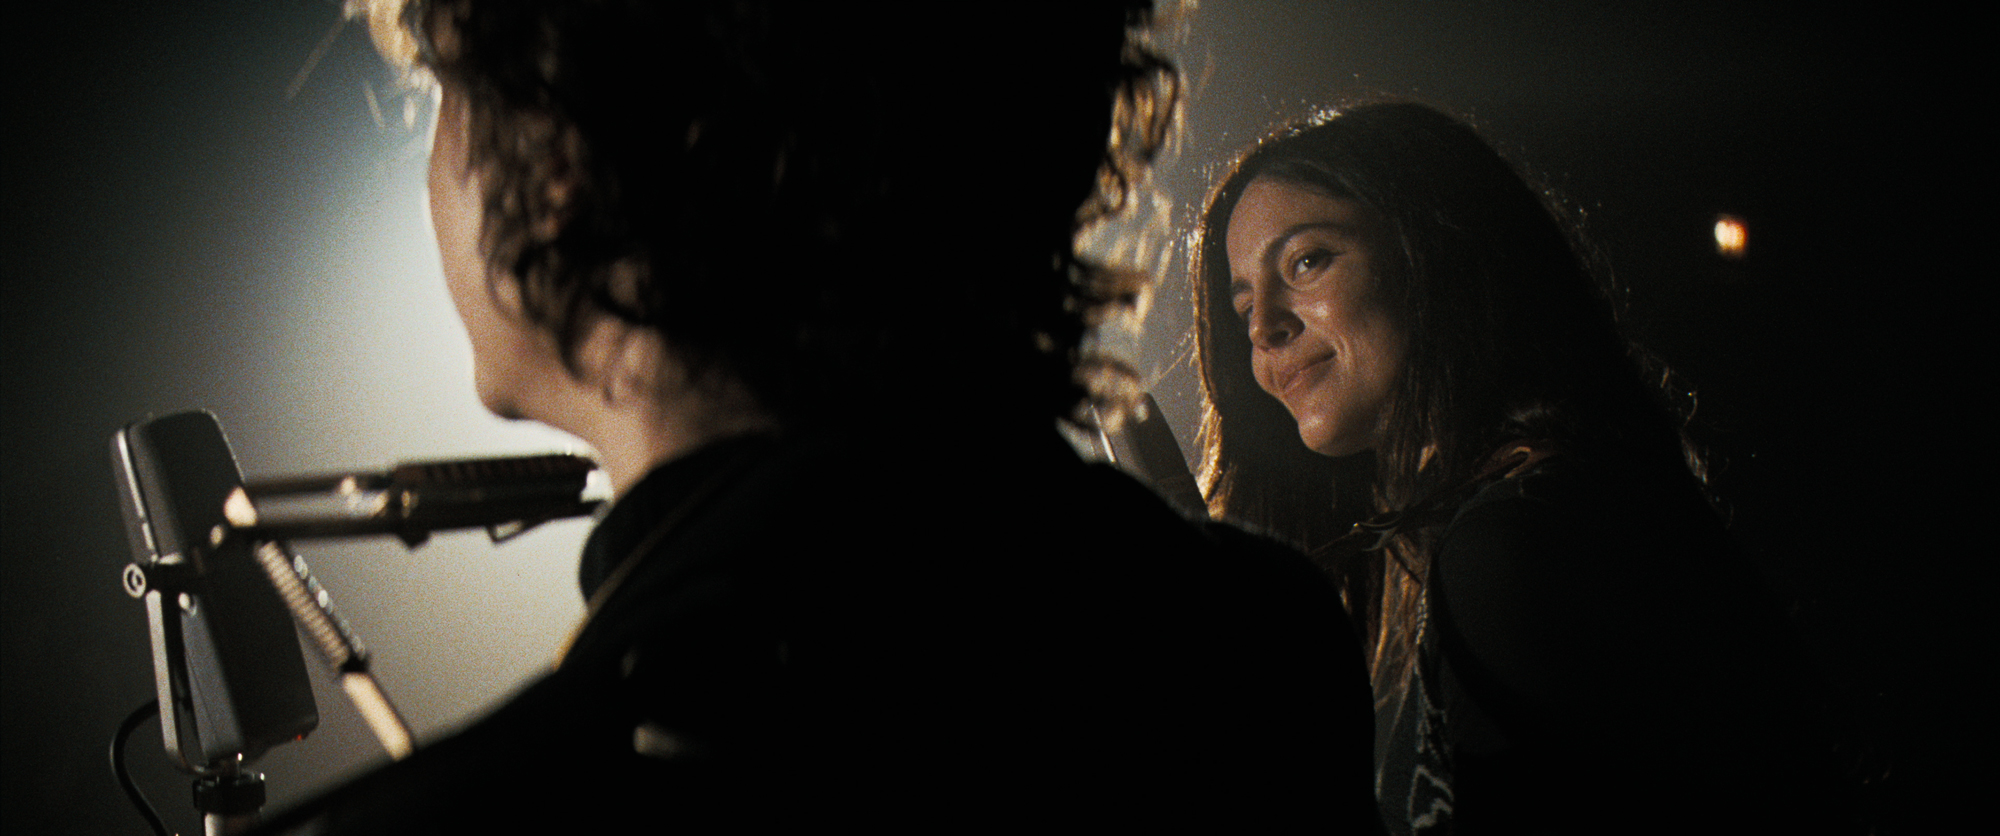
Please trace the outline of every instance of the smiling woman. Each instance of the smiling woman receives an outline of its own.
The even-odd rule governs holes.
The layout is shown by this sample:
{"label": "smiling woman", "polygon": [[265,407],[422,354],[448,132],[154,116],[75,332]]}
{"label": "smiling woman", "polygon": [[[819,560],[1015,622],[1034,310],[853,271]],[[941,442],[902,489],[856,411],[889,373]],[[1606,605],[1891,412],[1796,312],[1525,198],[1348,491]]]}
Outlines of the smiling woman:
{"label": "smiling woman", "polygon": [[1213,191],[1195,246],[1204,484],[1213,515],[1274,530],[1310,551],[1337,581],[1368,645],[1376,698],[1375,783],[1382,819],[1391,833],[1838,830],[1845,824],[1815,721],[1815,679],[1755,570],[1734,551],[1685,454],[1674,411],[1643,379],[1606,298],[1555,212],[1468,127],[1420,105],[1371,105],[1284,128],[1245,153]]}
{"label": "smiling woman", "polygon": [[1300,438],[1312,451],[1334,457],[1372,449],[1380,443],[1387,403],[1404,355],[1403,333],[1380,303],[1376,276],[1379,224],[1362,204],[1279,179],[1258,179],[1248,185],[1227,230],[1232,309],[1246,325],[1253,348],[1252,369],[1260,387],[1284,404],[1298,423]]}

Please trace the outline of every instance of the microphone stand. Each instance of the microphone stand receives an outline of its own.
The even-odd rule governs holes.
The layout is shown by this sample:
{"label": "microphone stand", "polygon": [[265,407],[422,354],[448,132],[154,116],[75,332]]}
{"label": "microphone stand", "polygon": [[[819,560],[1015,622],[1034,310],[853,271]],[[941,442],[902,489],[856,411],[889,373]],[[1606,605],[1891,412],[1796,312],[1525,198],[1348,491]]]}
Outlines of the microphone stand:
{"label": "microphone stand", "polygon": [[293,538],[392,534],[414,549],[439,530],[482,527],[496,544],[549,520],[592,513],[602,502],[583,497],[595,464],[577,455],[549,455],[532,457],[406,464],[383,474],[346,474],[286,479],[240,486],[229,494],[222,507],[225,524],[214,532],[218,542],[234,536],[253,540],[253,555],[296,623],[336,673],[350,701],[392,758],[403,759],[414,750],[414,735],[370,670],[367,649],[333,607],[330,596],[286,543]]}
{"label": "microphone stand", "polygon": [[234,836],[250,831],[258,822],[258,814],[266,800],[266,783],[263,773],[242,770],[240,761],[231,761],[214,774],[196,778],[193,787],[194,804],[203,817],[204,836]]}
{"label": "microphone stand", "polygon": [[[123,588],[146,607],[164,746],[182,769],[196,776],[192,793],[207,836],[231,836],[252,830],[266,801],[265,776],[247,769],[248,760],[275,743],[301,738],[318,723],[309,687],[281,672],[249,683],[232,683],[230,674],[243,660],[274,652],[297,659],[297,643],[270,601],[269,592],[334,671],[349,699],[391,758],[402,759],[415,749],[411,730],[370,671],[368,651],[287,541],[292,538],[392,533],[413,549],[438,530],[484,527],[496,543],[549,520],[592,513],[602,502],[584,497],[594,464],[581,457],[563,455],[401,465],[385,474],[355,474],[243,484],[213,415],[186,413],[133,425],[113,437],[114,465],[136,558],[122,573]],[[283,683],[279,703],[264,705],[267,683]],[[190,640],[203,658],[190,663]],[[225,491],[220,508],[204,503]]]}

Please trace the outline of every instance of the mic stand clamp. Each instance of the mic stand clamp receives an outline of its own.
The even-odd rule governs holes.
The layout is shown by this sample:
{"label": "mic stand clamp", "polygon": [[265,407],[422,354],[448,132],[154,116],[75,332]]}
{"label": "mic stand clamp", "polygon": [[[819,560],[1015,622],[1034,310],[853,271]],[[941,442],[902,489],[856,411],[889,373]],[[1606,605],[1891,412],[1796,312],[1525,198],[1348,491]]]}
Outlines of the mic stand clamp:
{"label": "mic stand clamp", "polygon": [[192,788],[194,806],[202,814],[205,836],[233,836],[250,831],[258,822],[258,813],[266,802],[266,783],[263,773],[242,770],[239,764],[228,764],[220,772],[196,778]]}

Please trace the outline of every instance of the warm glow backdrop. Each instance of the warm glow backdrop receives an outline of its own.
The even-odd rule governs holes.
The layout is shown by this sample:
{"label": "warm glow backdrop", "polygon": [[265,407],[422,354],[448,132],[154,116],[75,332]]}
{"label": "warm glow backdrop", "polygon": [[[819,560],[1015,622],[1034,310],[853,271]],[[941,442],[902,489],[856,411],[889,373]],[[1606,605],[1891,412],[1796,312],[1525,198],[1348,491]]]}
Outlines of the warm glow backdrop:
{"label": "warm glow backdrop", "polygon": [[[1581,208],[1627,292],[1635,331],[1701,387],[1703,428],[1724,464],[1720,485],[1747,548],[1786,596],[1837,684],[1889,832],[1907,832],[1961,796],[1957,758],[1990,753],[1990,626],[1972,590],[1992,545],[1969,543],[1984,449],[1975,392],[1991,387],[1980,328],[1963,326],[1994,270],[1968,253],[1992,211],[1981,207],[1991,131],[1958,114],[1992,97],[1972,91],[1971,21],[1904,5],[1905,18],[1791,16],[1780,3],[1688,1],[1205,2],[1175,45],[1193,90],[1180,155],[1158,173],[1173,223],[1190,220],[1209,165],[1277,121],[1346,97],[1382,94],[1419,99],[1466,116]],[[117,585],[127,555],[107,463],[110,433],[129,421],[194,407],[217,412],[250,476],[381,466],[400,460],[567,448],[566,439],[485,416],[470,391],[467,351],[442,288],[422,209],[423,127],[403,123],[405,104],[355,28],[340,32],[294,96],[286,92],[338,16],[334,0],[214,0],[137,4],[84,0],[16,13],[6,34],[4,224],[0,224],[0,442],[5,445],[0,541],[2,832],[142,833],[107,772],[103,750],[120,718],[152,694],[142,611]],[[578,613],[573,558],[586,526],[568,522],[494,549],[475,536],[444,538],[411,555],[394,543],[313,544],[302,549],[376,653],[379,673],[426,740],[474,716],[544,667]],[[260,762],[277,806],[327,786],[382,758],[336,690],[321,691],[322,730]],[[1138,357],[1184,442],[1192,438],[1192,379],[1182,358],[1188,304],[1178,256],[1168,258]],[[194,829],[184,781],[165,768],[150,723],[130,748],[149,789],[176,828]],[[1715,222],[1726,214],[1746,224],[1742,258],[1719,257]]]}

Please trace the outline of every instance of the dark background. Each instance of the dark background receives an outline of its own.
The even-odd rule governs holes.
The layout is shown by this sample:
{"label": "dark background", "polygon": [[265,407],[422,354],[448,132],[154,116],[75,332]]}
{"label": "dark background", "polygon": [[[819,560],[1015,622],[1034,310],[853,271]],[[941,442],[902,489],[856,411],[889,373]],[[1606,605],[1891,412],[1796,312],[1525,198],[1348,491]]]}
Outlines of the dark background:
{"label": "dark background", "polygon": [[[1424,2],[1252,3],[1207,1],[1175,49],[1195,90],[1179,155],[1158,172],[1169,224],[1187,221],[1211,163],[1276,122],[1351,96],[1420,99],[1461,115],[1580,210],[1616,272],[1635,332],[1700,388],[1699,430],[1720,465],[1717,483],[1745,548],[1781,592],[1828,672],[1852,743],[1847,757],[1884,833],[1913,832],[1984,793],[1991,777],[1992,629],[1982,611],[1993,548],[1968,534],[1990,497],[1982,390],[1992,388],[1983,314],[1994,269],[1973,259],[1973,241],[1990,241],[1989,85],[1975,80],[1974,23],[1915,3],[1848,17],[1763,3]],[[5,476],[0,517],[2,831],[143,833],[104,767],[104,748],[120,717],[151,695],[143,612],[116,584],[127,553],[110,482],[107,439],[123,423],[192,407],[217,411],[252,476],[565,446],[565,439],[486,418],[477,407],[420,208],[424,132],[356,29],[341,31],[305,82],[288,91],[338,17],[336,3],[197,0],[168,4],[76,3],[17,16],[7,32],[5,210],[0,247]],[[377,653],[383,679],[426,738],[466,720],[543,666],[577,613],[571,563],[583,527],[570,523],[496,550],[473,538],[448,538],[410,556],[393,544],[330,544],[304,550]],[[261,762],[279,805],[381,759],[337,692],[321,691],[322,730]],[[1185,286],[1171,255],[1139,347],[1170,420],[1191,436]],[[130,748],[149,787],[180,830],[197,827],[149,723]],[[1716,257],[1709,228],[1724,211],[1749,221],[1749,256],[1737,262]]]}

